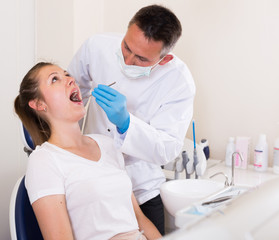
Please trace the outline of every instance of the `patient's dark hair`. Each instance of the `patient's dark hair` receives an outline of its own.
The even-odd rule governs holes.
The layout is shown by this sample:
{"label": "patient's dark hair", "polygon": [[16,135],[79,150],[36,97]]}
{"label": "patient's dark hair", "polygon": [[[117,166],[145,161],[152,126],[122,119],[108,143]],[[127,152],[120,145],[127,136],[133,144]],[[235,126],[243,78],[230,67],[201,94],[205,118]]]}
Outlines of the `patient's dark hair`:
{"label": "patient's dark hair", "polygon": [[24,126],[30,134],[32,138],[34,145],[40,145],[44,142],[48,140],[50,136],[50,127],[48,122],[44,115],[39,113],[35,110],[29,106],[29,101],[35,99],[39,100],[43,100],[43,97],[39,89],[39,81],[38,76],[39,72],[42,68],[46,66],[51,66],[55,64],[44,62],[39,62],[34,66],[30,69],[23,79],[20,86],[19,94],[16,98],[14,102],[14,107],[15,111],[21,120]]}
{"label": "patient's dark hair", "polygon": [[141,8],[130,21],[128,27],[129,27],[133,24],[135,24],[143,31],[146,38],[156,41],[163,41],[163,48],[161,52],[162,57],[170,51],[171,51],[174,46],[181,35],[182,29],[180,22],[174,13],[168,9],[162,6],[156,5],[152,5]]}

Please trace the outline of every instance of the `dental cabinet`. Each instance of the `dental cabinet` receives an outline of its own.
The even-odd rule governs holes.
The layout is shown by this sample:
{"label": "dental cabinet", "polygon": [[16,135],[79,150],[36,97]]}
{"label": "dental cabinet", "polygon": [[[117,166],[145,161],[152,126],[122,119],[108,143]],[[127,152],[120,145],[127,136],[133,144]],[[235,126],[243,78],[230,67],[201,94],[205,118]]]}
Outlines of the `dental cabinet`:
{"label": "dental cabinet", "polygon": [[[214,181],[218,187],[218,192],[214,188],[214,193],[205,195],[182,209],[178,210],[175,214],[171,214],[165,209],[165,223],[167,235],[163,238],[164,240],[201,239],[243,239],[247,240],[266,239],[279,239],[279,176],[273,173],[272,168],[268,168],[267,172],[259,172],[255,171],[252,165],[248,165],[247,169],[234,168],[234,186],[228,186],[232,176],[232,167],[227,167],[224,161],[209,159],[204,173],[198,180]],[[184,181],[193,181],[194,175],[190,179],[186,179],[185,170],[174,174],[174,171],[163,169],[167,179],[166,186],[170,182],[180,182],[177,186]],[[205,191],[209,191],[210,185],[205,185]],[[175,200],[177,205],[179,200]],[[174,190],[179,192],[179,189]]]}

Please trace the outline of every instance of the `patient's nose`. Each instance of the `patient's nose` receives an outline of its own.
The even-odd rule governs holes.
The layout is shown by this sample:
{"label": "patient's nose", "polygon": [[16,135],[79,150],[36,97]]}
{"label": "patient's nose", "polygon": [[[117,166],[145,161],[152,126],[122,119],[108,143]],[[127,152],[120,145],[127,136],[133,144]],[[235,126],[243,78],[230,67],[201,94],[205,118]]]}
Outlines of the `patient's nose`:
{"label": "patient's nose", "polygon": [[68,85],[70,86],[71,85],[75,83],[75,79],[73,77],[69,76],[67,76],[67,80],[66,80]]}

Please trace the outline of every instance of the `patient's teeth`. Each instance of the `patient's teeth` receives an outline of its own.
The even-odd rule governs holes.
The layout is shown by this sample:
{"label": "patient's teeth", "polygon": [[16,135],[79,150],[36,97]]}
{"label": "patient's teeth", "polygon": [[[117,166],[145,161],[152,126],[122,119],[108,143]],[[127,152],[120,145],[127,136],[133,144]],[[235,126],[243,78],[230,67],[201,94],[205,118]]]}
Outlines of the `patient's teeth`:
{"label": "patient's teeth", "polygon": [[70,100],[74,102],[80,102],[81,100],[78,95],[78,91],[76,89],[70,96]]}

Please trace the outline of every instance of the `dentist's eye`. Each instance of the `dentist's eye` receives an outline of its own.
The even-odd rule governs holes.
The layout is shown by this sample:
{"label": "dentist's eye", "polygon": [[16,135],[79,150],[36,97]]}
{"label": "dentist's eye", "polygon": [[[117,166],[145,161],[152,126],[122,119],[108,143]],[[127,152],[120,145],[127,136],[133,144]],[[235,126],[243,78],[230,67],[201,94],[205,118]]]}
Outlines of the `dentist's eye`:
{"label": "dentist's eye", "polygon": [[146,58],[138,56],[138,59],[142,62],[148,62],[148,60]]}
{"label": "dentist's eye", "polygon": [[128,52],[132,52],[131,51],[127,44],[124,42],[124,46],[125,50],[127,50]]}

